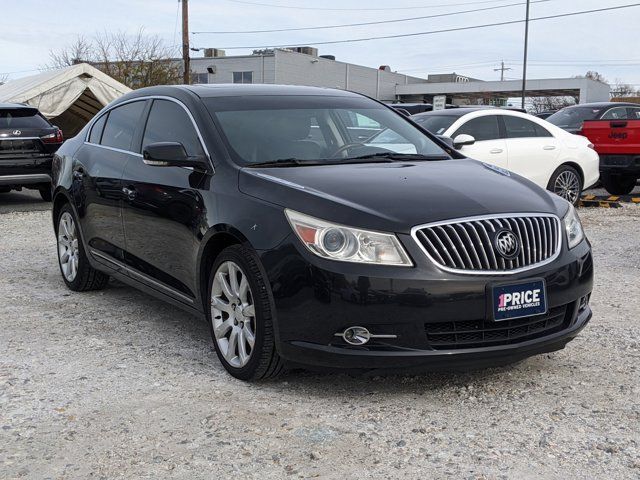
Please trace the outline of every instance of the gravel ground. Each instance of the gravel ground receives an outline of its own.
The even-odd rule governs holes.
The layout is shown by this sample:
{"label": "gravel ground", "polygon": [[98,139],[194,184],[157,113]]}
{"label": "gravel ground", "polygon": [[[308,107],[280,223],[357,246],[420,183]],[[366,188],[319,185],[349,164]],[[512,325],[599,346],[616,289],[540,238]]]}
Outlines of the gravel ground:
{"label": "gravel ground", "polygon": [[205,322],[116,282],[100,293],[74,294],[65,289],[57,267],[49,212],[33,211],[0,214],[0,272],[0,478],[160,478],[185,479],[214,478],[399,478],[640,478],[640,343],[638,339],[640,250],[640,205],[618,209],[581,209],[581,215],[595,251],[596,285],[593,297],[594,320],[583,333],[562,352],[535,357],[513,366],[463,374],[375,377],[293,372],[268,383],[246,384],[229,377],[215,358]]}

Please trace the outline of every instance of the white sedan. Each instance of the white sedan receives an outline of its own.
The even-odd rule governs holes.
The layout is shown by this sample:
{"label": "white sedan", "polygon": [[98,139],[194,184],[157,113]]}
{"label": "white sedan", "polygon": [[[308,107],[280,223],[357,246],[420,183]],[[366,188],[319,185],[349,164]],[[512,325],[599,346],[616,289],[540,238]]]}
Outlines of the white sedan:
{"label": "white sedan", "polygon": [[411,119],[432,133],[453,139],[454,146],[466,156],[510,170],[559,195],[574,204],[578,202],[582,190],[594,185],[599,180],[599,157],[587,138],[569,133],[564,130],[536,117],[519,112],[494,108],[459,108],[440,111],[426,112],[412,116]]}

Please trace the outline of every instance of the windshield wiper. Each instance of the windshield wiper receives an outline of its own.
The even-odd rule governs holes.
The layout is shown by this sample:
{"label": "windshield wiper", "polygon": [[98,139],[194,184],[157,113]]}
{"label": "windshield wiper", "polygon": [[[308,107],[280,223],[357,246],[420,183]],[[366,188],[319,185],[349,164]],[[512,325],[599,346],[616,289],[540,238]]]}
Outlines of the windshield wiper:
{"label": "windshield wiper", "polygon": [[387,159],[393,161],[427,161],[448,160],[452,158],[447,155],[437,154],[430,155],[416,154],[408,154],[392,152],[383,152],[379,153],[370,154],[344,159],[345,160],[364,160]]}
{"label": "windshield wiper", "polygon": [[389,163],[393,161],[393,159],[383,157],[367,156],[362,156],[364,157],[329,159],[323,159],[305,160],[294,158],[280,159],[256,163],[252,163],[246,166],[249,168],[259,168],[263,167],[270,168],[281,168],[303,166],[334,165],[339,164],[375,163]]}

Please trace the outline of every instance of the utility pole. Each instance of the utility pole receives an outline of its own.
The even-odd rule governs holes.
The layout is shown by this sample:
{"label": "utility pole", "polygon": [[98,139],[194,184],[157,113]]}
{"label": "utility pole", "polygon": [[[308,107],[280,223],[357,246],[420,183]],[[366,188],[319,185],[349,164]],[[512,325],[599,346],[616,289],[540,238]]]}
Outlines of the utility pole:
{"label": "utility pole", "polygon": [[523,68],[522,91],[522,104],[521,108],[525,110],[526,85],[527,65],[528,43],[529,20],[530,16],[530,0],[527,0],[526,7],[525,35],[524,42],[524,55]]}
{"label": "utility pole", "polygon": [[501,67],[499,68],[494,69],[494,71],[501,71],[501,76],[500,81],[504,81],[504,72],[512,69],[513,68],[505,67],[504,61],[501,62]]}
{"label": "utility pole", "polygon": [[188,21],[188,0],[178,0],[182,2],[182,52],[184,68],[183,79],[183,84],[190,84],[190,56]]}

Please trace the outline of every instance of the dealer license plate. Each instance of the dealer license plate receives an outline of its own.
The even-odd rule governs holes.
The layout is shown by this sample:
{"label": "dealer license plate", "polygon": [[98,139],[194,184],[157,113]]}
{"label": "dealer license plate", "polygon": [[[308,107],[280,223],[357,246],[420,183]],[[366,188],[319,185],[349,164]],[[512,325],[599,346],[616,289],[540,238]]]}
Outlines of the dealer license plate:
{"label": "dealer license plate", "polygon": [[525,317],[544,314],[547,312],[546,290],[544,280],[541,279],[524,282],[498,285],[493,286],[492,293],[493,317],[495,321],[499,321]]}

